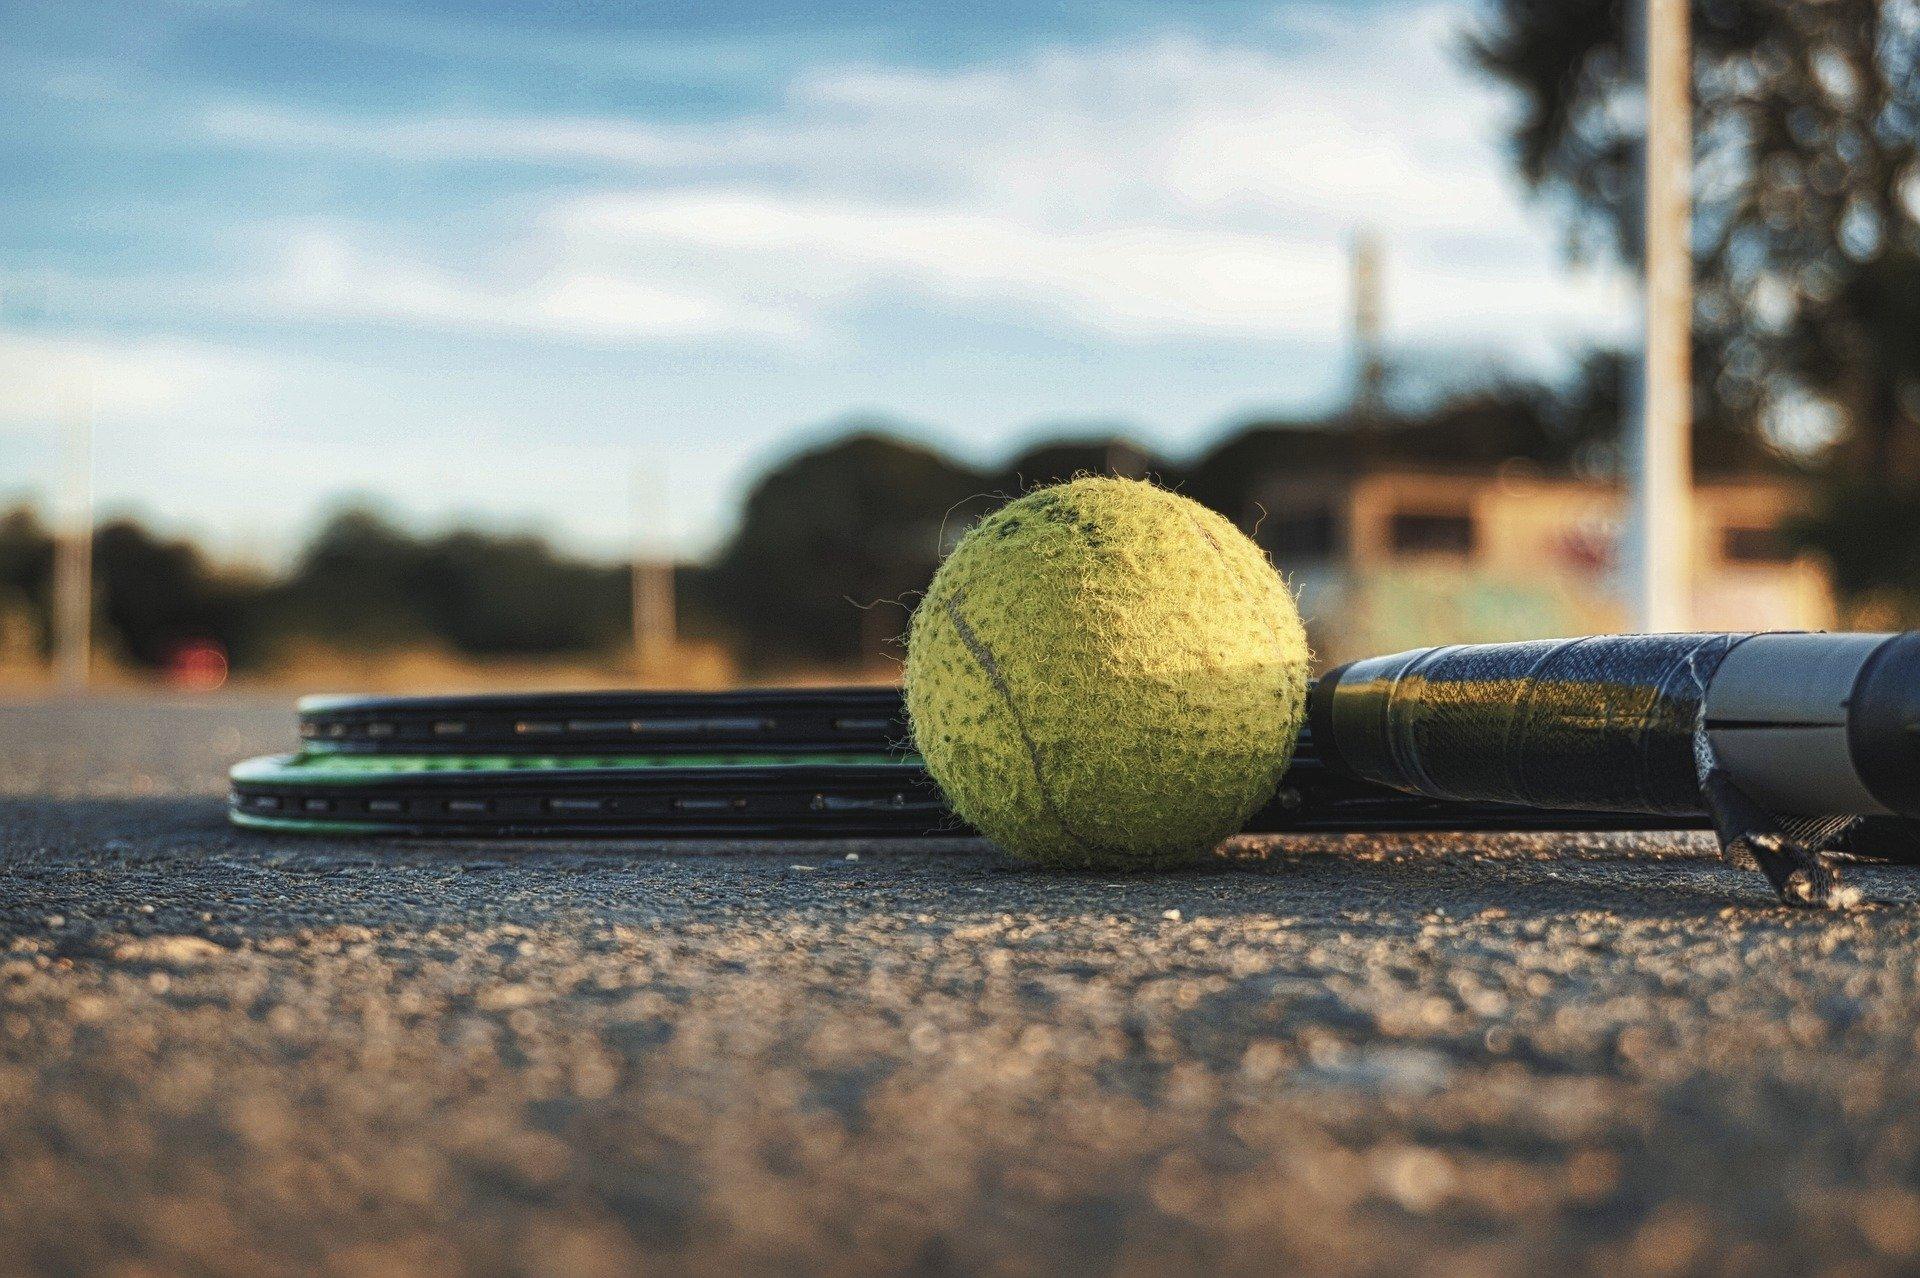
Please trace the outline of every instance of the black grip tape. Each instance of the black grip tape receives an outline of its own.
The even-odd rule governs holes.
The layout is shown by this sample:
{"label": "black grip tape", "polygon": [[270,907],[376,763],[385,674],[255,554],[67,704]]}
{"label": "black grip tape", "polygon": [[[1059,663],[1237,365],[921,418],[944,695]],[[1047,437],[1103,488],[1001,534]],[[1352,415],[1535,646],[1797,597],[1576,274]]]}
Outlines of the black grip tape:
{"label": "black grip tape", "polygon": [[[1703,809],[1694,749],[1702,702],[1715,671],[1741,634],[1622,635],[1424,650],[1372,680],[1350,671],[1319,718],[1334,724],[1340,760],[1366,779],[1434,798],[1657,814],[1698,815]],[[1357,713],[1343,716],[1341,702],[1350,698]]]}

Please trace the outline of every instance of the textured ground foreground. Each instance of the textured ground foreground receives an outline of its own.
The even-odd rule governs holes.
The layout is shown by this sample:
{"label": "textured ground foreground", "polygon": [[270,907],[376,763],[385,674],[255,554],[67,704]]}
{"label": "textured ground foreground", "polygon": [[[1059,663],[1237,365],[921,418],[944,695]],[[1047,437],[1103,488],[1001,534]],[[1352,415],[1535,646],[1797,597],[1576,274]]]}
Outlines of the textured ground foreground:
{"label": "textured ground foreground", "polygon": [[1401,1272],[1906,1270],[1920,1263],[1920,1027],[1915,946],[1920,878],[1891,869],[1856,872],[1874,905],[1848,918],[1787,913],[1693,838],[1363,839],[1261,844],[1206,870],[1153,878],[1053,877],[1006,867],[975,844],[682,847],[311,842],[230,832],[218,796],[221,765],[286,737],[283,706],[126,703],[0,706],[0,1045],[0,1271],[517,1271],[564,1274],[683,1269],[1143,1272],[1181,1269]]}

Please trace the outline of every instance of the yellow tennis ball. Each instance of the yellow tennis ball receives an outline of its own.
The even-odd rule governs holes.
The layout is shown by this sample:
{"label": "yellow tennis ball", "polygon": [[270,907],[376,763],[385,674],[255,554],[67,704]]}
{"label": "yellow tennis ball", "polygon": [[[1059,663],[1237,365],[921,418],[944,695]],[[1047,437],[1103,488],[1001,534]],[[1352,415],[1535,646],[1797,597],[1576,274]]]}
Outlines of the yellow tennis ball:
{"label": "yellow tennis ball", "polygon": [[1027,494],[992,514],[968,533],[939,569],[909,628],[906,695],[915,745],[956,811],[1013,855],[1059,866],[1160,865],[1197,856],[1236,832],[1273,791],[1290,758],[1303,719],[1309,651],[1294,599],[1262,551],[1218,513],[1145,481],[1085,477]]}

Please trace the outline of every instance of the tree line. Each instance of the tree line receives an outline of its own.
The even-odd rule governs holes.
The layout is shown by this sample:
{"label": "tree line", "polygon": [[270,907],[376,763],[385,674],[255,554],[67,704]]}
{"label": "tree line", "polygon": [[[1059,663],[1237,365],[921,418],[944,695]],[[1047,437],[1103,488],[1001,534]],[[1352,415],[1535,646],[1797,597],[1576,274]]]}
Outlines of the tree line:
{"label": "tree line", "polygon": [[[991,469],[972,467],[882,423],[852,424],[772,467],[752,486],[732,535],[711,562],[678,566],[675,585],[683,637],[719,641],[751,671],[857,666],[895,655],[912,604],[945,552],[971,523],[1027,488],[1089,473],[1151,478],[1177,488],[1250,528],[1260,516],[1258,492],[1276,473],[1335,469],[1368,461],[1491,466],[1517,459],[1550,471],[1604,473],[1614,468],[1623,369],[1618,355],[1599,355],[1564,385],[1501,379],[1361,424],[1341,415],[1251,422],[1188,461],[1165,456],[1114,430],[1053,433]],[[132,519],[116,519],[95,531],[96,631],[117,660],[139,669],[162,669],[188,644],[217,642],[237,671],[261,670],[303,642],[362,652],[429,646],[472,659],[592,657],[618,655],[631,640],[628,566],[569,555],[540,536],[463,528],[423,535],[372,508],[357,505],[333,514],[282,572],[236,571],[186,538],[163,536]],[[48,645],[53,533],[31,509],[0,515],[0,615],[22,619],[42,653]],[[1704,470],[1783,464],[1752,435],[1703,420],[1698,446]]]}
{"label": "tree line", "polygon": [[[416,535],[375,510],[356,506],[328,519],[285,572],[269,573],[225,566],[190,539],[164,536],[127,517],[98,526],[93,537],[96,637],[117,661],[135,669],[160,670],[191,644],[217,643],[238,671],[267,666],[297,641],[311,640],[357,651],[428,644],[470,657],[545,656],[610,651],[623,641],[629,616],[623,570],[567,556],[536,535],[504,535],[468,527],[434,535]],[[0,616],[23,621],[32,645],[45,655],[50,645],[50,613],[54,556],[54,533],[33,509],[24,506],[0,516]]]}

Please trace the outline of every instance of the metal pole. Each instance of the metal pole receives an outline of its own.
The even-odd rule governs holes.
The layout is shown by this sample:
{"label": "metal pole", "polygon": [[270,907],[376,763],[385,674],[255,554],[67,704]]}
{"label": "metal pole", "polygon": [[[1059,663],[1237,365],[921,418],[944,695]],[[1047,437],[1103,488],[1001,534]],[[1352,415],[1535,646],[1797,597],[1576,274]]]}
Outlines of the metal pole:
{"label": "metal pole", "polygon": [[1638,623],[1646,631],[1685,630],[1689,624],[1693,543],[1691,371],[1692,267],[1690,239],[1691,125],[1691,65],[1688,0],[1644,0],[1647,133],[1644,161],[1644,370],[1635,492]]}
{"label": "metal pole", "polygon": [[1384,315],[1383,292],[1383,256],[1381,242],[1373,230],[1362,228],[1353,238],[1350,257],[1350,279],[1355,367],[1352,408],[1355,418],[1364,425],[1373,425],[1382,415],[1386,374],[1382,345]]}
{"label": "metal pole", "polygon": [[642,674],[662,672],[677,643],[677,626],[674,569],[664,534],[650,537],[649,528],[663,523],[660,493],[663,489],[648,466],[641,463],[633,470],[631,536],[631,595],[632,637],[635,665]]}
{"label": "metal pole", "polygon": [[68,406],[63,513],[56,541],[53,591],[55,675],[59,688],[76,694],[86,689],[90,673],[93,593],[92,584],[93,493],[92,472],[92,390],[89,370],[81,370],[78,402]]}

